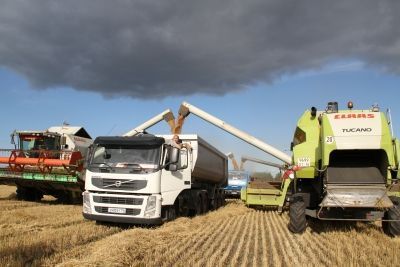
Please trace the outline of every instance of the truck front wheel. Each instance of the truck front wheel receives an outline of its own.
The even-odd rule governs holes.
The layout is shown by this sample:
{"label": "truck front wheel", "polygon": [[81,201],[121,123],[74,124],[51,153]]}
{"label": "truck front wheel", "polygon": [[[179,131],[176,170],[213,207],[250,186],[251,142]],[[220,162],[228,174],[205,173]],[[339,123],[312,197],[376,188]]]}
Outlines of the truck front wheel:
{"label": "truck front wheel", "polygon": [[393,237],[396,236],[400,236],[400,198],[398,197],[390,197],[394,205],[392,208],[391,208],[385,213],[384,220],[398,220],[396,221],[383,221],[382,223],[383,231],[388,235]]}
{"label": "truck front wheel", "polygon": [[306,206],[302,196],[296,195],[296,194],[292,196],[289,206],[289,223],[288,227],[291,232],[296,233],[303,233],[305,230],[307,226],[306,213]]}
{"label": "truck front wheel", "polygon": [[172,206],[167,206],[163,207],[163,218],[165,222],[172,221],[176,219],[177,217],[177,213],[176,206],[174,205],[170,205]]}

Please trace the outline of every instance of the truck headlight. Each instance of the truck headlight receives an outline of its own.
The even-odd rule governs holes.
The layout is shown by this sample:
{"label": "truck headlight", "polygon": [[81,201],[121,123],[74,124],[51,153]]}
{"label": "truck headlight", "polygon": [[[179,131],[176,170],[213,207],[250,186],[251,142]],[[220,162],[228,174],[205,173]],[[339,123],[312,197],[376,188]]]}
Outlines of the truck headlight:
{"label": "truck headlight", "polygon": [[155,215],[156,209],[156,200],[157,200],[156,196],[149,196],[145,210],[144,215],[147,216],[151,217]]}
{"label": "truck headlight", "polygon": [[90,199],[90,194],[88,192],[84,192],[82,193],[83,197],[83,213],[87,214],[91,214],[92,213]]}

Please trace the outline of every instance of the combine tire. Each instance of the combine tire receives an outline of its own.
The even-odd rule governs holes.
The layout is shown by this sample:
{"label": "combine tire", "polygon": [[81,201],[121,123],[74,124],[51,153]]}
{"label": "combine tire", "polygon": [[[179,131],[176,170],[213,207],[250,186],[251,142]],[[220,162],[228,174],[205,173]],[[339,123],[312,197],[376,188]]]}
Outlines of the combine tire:
{"label": "combine tire", "polygon": [[293,195],[289,208],[289,223],[288,227],[291,232],[296,233],[303,233],[305,230],[307,226],[306,213],[305,214],[306,206],[301,196],[299,196]]}
{"label": "combine tire", "polygon": [[25,187],[19,186],[17,186],[16,195],[17,193],[17,198],[18,200],[31,201],[39,201],[43,198],[43,194],[38,190],[34,188]]}
{"label": "combine tire", "polygon": [[[385,213],[384,220],[400,220],[400,198],[396,197],[390,197],[394,205],[392,208],[391,208]],[[400,221],[383,221],[382,223],[383,231],[388,235],[393,237],[398,236],[400,236]]]}

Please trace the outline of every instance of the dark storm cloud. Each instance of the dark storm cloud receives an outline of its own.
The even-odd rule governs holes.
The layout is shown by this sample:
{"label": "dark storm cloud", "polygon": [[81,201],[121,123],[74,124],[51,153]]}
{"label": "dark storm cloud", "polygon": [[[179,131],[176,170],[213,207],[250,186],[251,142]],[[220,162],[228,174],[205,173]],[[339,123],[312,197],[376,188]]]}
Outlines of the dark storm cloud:
{"label": "dark storm cloud", "polygon": [[92,0],[0,0],[0,66],[22,73],[37,88],[46,88],[66,86],[81,90],[93,91],[112,96],[128,96],[142,98],[156,98],[171,95],[201,93],[220,94],[239,89],[260,81],[270,82],[281,75],[320,67],[333,60],[360,60],[396,74],[400,74],[400,1],[382,1],[370,0],[348,1],[248,0],[195,1],[179,0],[166,1]]}

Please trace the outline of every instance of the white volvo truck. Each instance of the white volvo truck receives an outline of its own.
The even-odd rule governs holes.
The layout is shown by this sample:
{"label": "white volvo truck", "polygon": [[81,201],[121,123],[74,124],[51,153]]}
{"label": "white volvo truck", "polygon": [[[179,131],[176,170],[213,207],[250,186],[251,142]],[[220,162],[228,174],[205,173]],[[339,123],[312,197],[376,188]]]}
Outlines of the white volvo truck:
{"label": "white volvo truck", "polygon": [[[191,145],[189,149],[184,148],[180,149],[171,145],[172,135],[157,136],[146,134],[135,134],[139,130],[134,130],[122,137],[100,137],[96,138],[90,150],[86,172],[85,191],[83,195],[83,215],[86,219],[109,222],[140,224],[160,224],[165,221],[173,220],[178,216],[191,216],[204,213],[209,210],[218,208],[224,204],[224,188],[227,183],[228,172],[227,168],[228,163],[225,155],[196,135],[179,135],[182,141]],[[144,129],[158,122],[156,120],[144,127],[137,127]]]}

